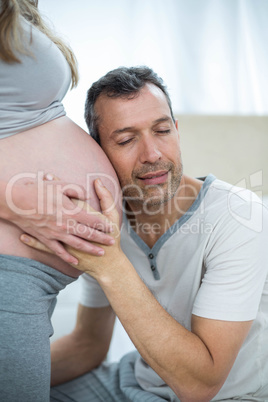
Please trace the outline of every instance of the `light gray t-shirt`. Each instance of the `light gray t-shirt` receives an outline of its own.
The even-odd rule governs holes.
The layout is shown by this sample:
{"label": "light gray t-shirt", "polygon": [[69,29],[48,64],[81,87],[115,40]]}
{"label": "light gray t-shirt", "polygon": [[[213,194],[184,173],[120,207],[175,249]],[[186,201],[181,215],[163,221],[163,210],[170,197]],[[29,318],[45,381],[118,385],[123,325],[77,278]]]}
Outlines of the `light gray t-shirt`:
{"label": "light gray t-shirt", "polygon": [[23,30],[23,40],[30,54],[16,53],[22,63],[6,63],[0,59],[0,139],[13,135],[40,125],[59,117],[65,115],[64,107],[61,102],[67,91],[70,85],[71,73],[70,68],[65,58],[62,53],[55,44],[36,28],[24,19],[20,18]]}
{"label": "light gray t-shirt", "polygon": [[[255,320],[225,383],[213,401],[220,401],[234,398],[246,400],[268,400],[268,249],[268,210],[252,192],[232,186],[209,175],[206,179],[196,200],[185,215],[166,231],[151,250],[130,227],[126,218],[123,222],[121,240],[122,248],[142,279],[163,307],[184,327],[191,331],[191,315],[219,320],[236,321]],[[141,387],[169,400],[178,400],[174,393],[152,369],[138,356],[135,365],[135,376]],[[109,303],[97,282],[88,275],[83,275],[82,283],[81,304],[90,307],[101,307]]]}

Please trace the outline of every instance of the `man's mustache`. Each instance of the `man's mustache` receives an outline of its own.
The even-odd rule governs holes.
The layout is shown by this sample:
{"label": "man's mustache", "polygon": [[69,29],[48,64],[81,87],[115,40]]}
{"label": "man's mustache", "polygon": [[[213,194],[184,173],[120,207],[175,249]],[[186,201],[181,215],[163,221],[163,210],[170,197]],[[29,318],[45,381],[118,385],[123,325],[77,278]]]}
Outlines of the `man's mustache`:
{"label": "man's mustache", "polygon": [[153,164],[146,166],[145,166],[140,169],[133,171],[132,176],[133,177],[140,177],[148,173],[152,173],[163,170],[169,171],[173,168],[173,164],[169,162],[163,162],[159,163]]}

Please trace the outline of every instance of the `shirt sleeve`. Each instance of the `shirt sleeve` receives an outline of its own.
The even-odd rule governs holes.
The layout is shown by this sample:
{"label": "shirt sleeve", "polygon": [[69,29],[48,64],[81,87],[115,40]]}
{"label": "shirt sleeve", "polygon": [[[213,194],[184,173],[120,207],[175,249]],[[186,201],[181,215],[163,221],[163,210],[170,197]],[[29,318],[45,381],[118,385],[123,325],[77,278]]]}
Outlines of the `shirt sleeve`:
{"label": "shirt sleeve", "polygon": [[[193,314],[206,318],[231,321],[244,321],[256,319],[261,299],[265,296],[264,287],[268,288],[268,216],[267,209],[259,202],[254,202],[250,204],[244,203],[234,211],[225,213],[225,216],[220,218],[214,228],[207,245],[204,260],[206,271],[193,306]],[[218,211],[221,217],[222,211]]]}
{"label": "shirt sleeve", "polygon": [[80,285],[81,289],[80,294],[79,303],[87,307],[104,307],[109,305],[109,302],[104,293],[102,289],[96,280],[89,275],[87,274],[83,274],[80,279]]}

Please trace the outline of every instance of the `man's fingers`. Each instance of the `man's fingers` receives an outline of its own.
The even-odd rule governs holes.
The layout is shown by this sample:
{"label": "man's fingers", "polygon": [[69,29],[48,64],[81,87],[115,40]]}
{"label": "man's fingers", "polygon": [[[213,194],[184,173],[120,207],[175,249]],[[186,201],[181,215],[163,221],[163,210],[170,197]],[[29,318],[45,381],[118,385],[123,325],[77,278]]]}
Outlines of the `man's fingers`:
{"label": "man's fingers", "polygon": [[[88,203],[80,200],[72,199],[71,200],[76,206],[79,211],[80,209],[79,216],[77,216],[77,220],[80,224],[82,220],[85,224],[86,221],[88,226],[100,231],[109,233],[113,231],[113,224],[101,213],[92,208]],[[81,218],[81,221],[78,219]]]}
{"label": "man's fingers", "polygon": [[49,243],[49,247],[44,244],[34,237],[24,234],[20,236],[20,240],[26,245],[31,247],[37,250],[46,252],[50,254],[56,255],[66,262],[70,264],[78,265],[78,260],[67,251],[62,244],[57,241],[50,241]]}
{"label": "man's fingers", "polygon": [[99,199],[102,212],[113,224],[113,228],[114,236],[112,237],[117,238],[120,234],[120,230],[119,215],[117,210],[115,204],[114,200],[109,190],[104,186],[103,185],[100,179],[97,179],[94,183],[96,192]]}
{"label": "man's fingers", "polygon": [[79,263],[78,262],[77,258],[70,254],[65,248],[63,244],[56,240],[50,240],[47,242],[47,246],[52,253],[59,257],[67,263],[76,265]]}
{"label": "man's fingers", "polygon": [[[73,225],[69,225],[68,229],[68,233],[67,236],[72,235],[77,236],[78,240],[80,239],[84,239],[91,242],[99,243],[103,245],[109,245],[114,244],[113,238],[112,236],[107,234],[102,231],[80,224],[77,224]],[[65,243],[66,241],[66,236],[65,236],[60,239],[60,240]]]}
{"label": "man's fingers", "polygon": [[101,245],[97,243],[92,243],[88,241],[79,239],[75,236],[69,236],[63,241],[66,245],[68,251],[69,251],[74,255],[76,255],[76,251],[78,252],[78,256],[82,252],[96,256],[101,256],[105,253],[104,249],[100,247]]}
{"label": "man's fingers", "polygon": [[102,183],[100,179],[96,179],[94,183],[96,192],[100,201],[101,209],[103,214],[107,217],[114,223],[118,223],[118,214],[116,209],[114,200],[110,192]]}
{"label": "man's fingers", "polygon": [[29,246],[38,250],[47,252],[51,254],[55,254],[55,252],[53,251],[45,245],[35,238],[31,236],[23,234],[23,235],[20,236],[20,240],[25,244],[28,246]]}

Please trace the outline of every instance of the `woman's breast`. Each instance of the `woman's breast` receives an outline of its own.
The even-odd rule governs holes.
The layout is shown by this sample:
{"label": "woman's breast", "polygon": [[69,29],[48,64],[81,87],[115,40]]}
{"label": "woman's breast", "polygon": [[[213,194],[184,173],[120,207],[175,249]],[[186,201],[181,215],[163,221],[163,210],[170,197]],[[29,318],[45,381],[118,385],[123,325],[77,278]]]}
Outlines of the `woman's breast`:
{"label": "woman's breast", "polygon": [[[0,140],[0,180],[8,181],[11,186],[22,181],[36,180],[43,177],[43,173],[52,173],[60,179],[67,182],[72,186],[83,185],[90,193],[90,203],[92,207],[99,210],[99,203],[93,187],[94,178],[100,177],[119,203],[119,184],[115,173],[107,157],[97,143],[82,129],[66,117],[61,117],[36,128]],[[6,221],[0,220],[0,253],[25,257],[34,259],[51,266],[71,276],[76,276],[79,272],[55,256],[45,255],[22,244],[19,239],[21,230]]]}

